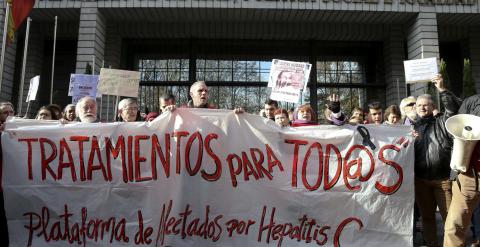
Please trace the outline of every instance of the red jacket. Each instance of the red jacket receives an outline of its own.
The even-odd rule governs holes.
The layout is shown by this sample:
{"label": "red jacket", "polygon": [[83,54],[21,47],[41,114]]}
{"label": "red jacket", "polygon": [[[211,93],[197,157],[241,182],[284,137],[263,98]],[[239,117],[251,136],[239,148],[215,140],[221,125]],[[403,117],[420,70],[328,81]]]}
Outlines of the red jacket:
{"label": "red jacket", "polygon": [[298,120],[294,120],[291,125],[292,127],[296,127],[311,126],[315,126],[319,124],[317,123],[312,121]]}

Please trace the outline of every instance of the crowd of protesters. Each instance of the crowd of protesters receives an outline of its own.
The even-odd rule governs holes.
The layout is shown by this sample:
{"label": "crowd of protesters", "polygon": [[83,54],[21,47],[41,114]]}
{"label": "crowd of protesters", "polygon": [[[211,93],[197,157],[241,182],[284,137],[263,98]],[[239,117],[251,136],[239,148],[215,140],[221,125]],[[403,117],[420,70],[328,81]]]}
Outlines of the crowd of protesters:
{"label": "crowd of protesters", "polygon": [[[443,242],[445,246],[465,246],[465,239],[472,215],[478,206],[480,194],[474,173],[479,170],[469,170],[458,177],[458,183],[452,183],[450,176],[450,161],[453,143],[452,136],[446,131],[445,122],[448,118],[460,112],[480,116],[480,94],[468,98],[463,101],[445,88],[440,74],[431,79],[440,96],[441,102],[445,108],[445,112],[438,112],[431,95],[426,94],[416,97],[410,96],[401,100],[399,106],[391,105],[385,108],[378,102],[371,102],[365,110],[358,106],[349,113],[344,113],[341,108],[339,95],[333,94],[328,97],[324,112],[325,124],[340,125],[349,124],[353,125],[364,124],[398,126],[403,125],[412,126],[412,134],[415,139],[415,223],[421,218],[421,225],[423,240],[427,246],[439,246],[441,242],[438,238],[436,226],[435,214],[438,206],[445,228],[445,233]],[[78,101],[76,105],[69,104],[62,110],[60,106],[53,104],[40,107],[34,119],[41,120],[59,120],[65,124],[72,122],[81,122],[92,123],[99,122],[97,115],[97,104],[95,98],[85,97]],[[276,123],[282,128],[293,128],[318,125],[317,116],[312,107],[308,103],[289,110],[280,108],[278,102],[271,100],[267,100],[260,112],[262,116]],[[159,112],[140,113],[138,102],[132,98],[125,98],[118,103],[116,121],[122,122],[151,121],[162,114],[176,109],[175,97],[170,94],[164,94],[159,97]],[[179,107],[186,108],[197,108],[216,109],[214,105],[208,103],[208,88],[205,82],[199,81],[192,84],[189,94],[191,99]],[[0,129],[3,130],[7,117],[14,115],[14,106],[8,102],[0,102]],[[480,232],[480,209],[473,215],[474,239],[472,246],[480,246],[476,232]],[[480,162],[479,157],[473,157],[471,166],[480,169]],[[2,231],[6,226],[4,214],[2,216]],[[243,108],[235,108],[234,113],[243,113]],[[473,155],[480,155],[480,144]],[[462,192],[461,186],[465,186]]]}

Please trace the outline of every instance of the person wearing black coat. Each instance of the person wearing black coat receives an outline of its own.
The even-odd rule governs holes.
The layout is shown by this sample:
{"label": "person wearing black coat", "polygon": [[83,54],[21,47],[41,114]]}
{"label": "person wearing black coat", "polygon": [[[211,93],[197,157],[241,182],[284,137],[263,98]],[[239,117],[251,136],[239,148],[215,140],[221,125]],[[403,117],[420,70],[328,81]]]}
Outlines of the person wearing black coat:
{"label": "person wearing black coat", "polygon": [[434,116],[433,112],[434,108],[434,104],[432,96],[427,94],[421,95],[417,98],[416,105],[416,110],[418,117],[414,125],[415,135],[415,199],[420,210],[422,218],[422,224],[424,229],[423,236],[427,246],[439,246],[436,233],[436,227],[435,212],[438,205],[443,221],[445,222],[452,195],[450,177],[450,160],[453,143],[452,137],[447,131],[445,127],[445,121],[450,117],[457,113],[460,105],[460,99],[444,88],[443,79],[440,74],[431,79],[440,94],[441,100],[445,108],[445,113]]}
{"label": "person wearing black coat", "polygon": [[[480,237],[478,233],[479,223],[478,225],[478,216],[480,197],[479,187],[480,165],[480,143],[477,143],[475,148],[471,155],[470,163],[466,172],[458,174],[456,183],[455,181],[452,186],[452,202],[450,207],[445,225],[444,242],[444,246],[452,247],[457,246],[465,246],[465,239],[470,223],[472,215],[477,217],[472,219],[475,229],[473,238],[475,238],[471,246],[480,246]],[[460,107],[459,114],[468,114],[475,115],[480,117],[480,93],[466,98]]]}

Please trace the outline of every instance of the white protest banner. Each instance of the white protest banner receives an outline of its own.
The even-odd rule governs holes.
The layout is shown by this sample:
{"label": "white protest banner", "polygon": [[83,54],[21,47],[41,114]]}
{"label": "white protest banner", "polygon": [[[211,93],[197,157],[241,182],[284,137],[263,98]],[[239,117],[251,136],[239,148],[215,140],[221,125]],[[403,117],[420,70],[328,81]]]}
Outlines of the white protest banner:
{"label": "white protest banner", "polygon": [[79,99],[85,96],[90,96],[95,98],[97,94],[97,86],[99,78],[99,75],[79,74],[71,74],[69,87],[69,91],[68,96],[72,96],[72,103],[77,103]]}
{"label": "white protest banner", "polygon": [[298,103],[302,95],[302,91],[306,88],[311,68],[311,64],[299,62],[295,62],[273,59],[270,71],[269,80],[268,86],[273,88],[269,99],[288,102]]}
{"label": "white protest banner", "polygon": [[[78,123],[63,125],[42,121],[18,119],[9,120],[2,135],[3,155],[3,188],[10,241],[12,246],[192,246],[384,246],[399,247],[412,246],[413,200],[413,146],[408,127],[367,125],[359,132],[356,126],[320,126],[281,129],[272,122],[255,115],[235,113],[225,110],[191,109],[178,109],[163,115],[151,122],[94,124]],[[367,141],[361,136],[371,136]]]}
{"label": "white protest banner", "polygon": [[32,101],[36,99],[36,97],[38,90],[40,79],[40,75],[38,75],[30,79],[29,86],[29,90],[26,99],[25,103],[26,102]]}
{"label": "white protest banner", "polygon": [[102,94],[108,95],[112,95],[132,97],[137,97],[139,88],[140,76],[140,72],[136,71],[132,71],[111,69],[101,68],[99,82],[97,88],[98,92]]}
{"label": "white protest banner", "polygon": [[429,82],[434,76],[438,74],[438,69],[437,60],[436,56],[431,58],[408,60],[404,61],[405,77],[407,83],[425,82]]}

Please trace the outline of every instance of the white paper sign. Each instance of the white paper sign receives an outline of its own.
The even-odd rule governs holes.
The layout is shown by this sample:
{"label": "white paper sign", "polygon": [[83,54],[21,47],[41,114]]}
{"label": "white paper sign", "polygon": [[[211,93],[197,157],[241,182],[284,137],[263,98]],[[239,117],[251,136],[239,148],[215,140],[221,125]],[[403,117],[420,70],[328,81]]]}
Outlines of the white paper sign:
{"label": "white paper sign", "polygon": [[29,86],[29,90],[27,95],[26,102],[33,101],[37,98],[36,97],[38,90],[40,79],[40,75],[38,75],[30,79]]}
{"label": "white paper sign", "polygon": [[8,121],[2,136],[3,156],[3,192],[11,246],[195,246],[319,246],[378,246],[401,247],[412,246],[414,188],[413,171],[414,150],[409,127],[376,125],[365,126],[375,147],[364,146],[362,136],[354,126],[320,126],[282,129],[259,116],[248,114],[237,115],[227,110],[189,109],[180,108],[162,115],[151,122],[94,124],[78,123],[63,125],[43,121],[16,119]]}
{"label": "white paper sign", "polygon": [[438,69],[437,60],[436,56],[431,58],[420,59],[410,60],[404,61],[405,77],[407,83],[425,82],[429,82],[434,76],[438,74]]}
{"label": "white paper sign", "polygon": [[69,91],[68,95],[72,97],[72,102],[73,104],[77,103],[79,99],[86,96],[90,96],[95,98],[97,94],[97,86],[99,78],[99,75],[77,74],[71,74],[70,80]]}
{"label": "white paper sign", "polygon": [[311,64],[299,62],[295,62],[273,59],[270,71],[269,81],[268,86],[272,88],[270,99],[287,102],[298,103],[302,95],[302,90],[305,90],[307,85],[311,68]]}
{"label": "white paper sign", "polygon": [[107,95],[112,95],[132,97],[137,97],[139,88],[140,76],[140,72],[136,71],[119,70],[102,68],[100,72],[100,76],[98,85],[97,89],[99,93]]}

